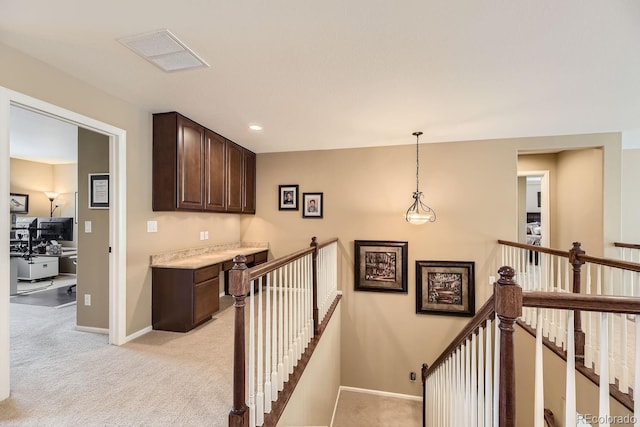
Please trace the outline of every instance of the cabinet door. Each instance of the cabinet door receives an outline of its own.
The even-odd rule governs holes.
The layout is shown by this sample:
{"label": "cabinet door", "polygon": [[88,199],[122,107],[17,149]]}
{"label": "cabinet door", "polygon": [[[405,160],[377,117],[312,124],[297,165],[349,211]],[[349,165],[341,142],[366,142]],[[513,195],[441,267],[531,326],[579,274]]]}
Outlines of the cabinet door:
{"label": "cabinet door", "polygon": [[193,316],[193,325],[197,324],[211,317],[211,315],[219,309],[219,279],[217,276],[216,278],[194,285]]}
{"label": "cabinet door", "polygon": [[212,211],[225,211],[225,206],[225,139],[216,133],[206,130],[205,137],[205,210]]}
{"label": "cabinet door", "polygon": [[243,203],[242,191],[243,181],[243,148],[240,146],[228,140],[226,142],[226,161],[227,179],[226,212],[241,212]]}
{"label": "cabinet door", "polygon": [[256,194],[255,190],[256,182],[256,154],[246,149],[242,151],[244,152],[243,170],[243,202],[242,213],[255,213],[255,208]]}
{"label": "cabinet door", "polygon": [[204,169],[204,128],[192,121],[178,115],[178,135],[177,160],[178,164],[177,171],[177,185],[178,189],[177,200],[177,205],[178,209],[191,209],[202,210],[204,207],[204,190],[203,185]]}

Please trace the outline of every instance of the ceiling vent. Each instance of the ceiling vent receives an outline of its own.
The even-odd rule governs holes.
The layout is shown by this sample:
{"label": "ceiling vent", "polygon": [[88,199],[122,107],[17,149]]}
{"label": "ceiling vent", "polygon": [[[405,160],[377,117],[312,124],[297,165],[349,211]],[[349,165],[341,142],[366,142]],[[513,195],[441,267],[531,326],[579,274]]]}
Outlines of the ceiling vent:
{"label": "ceiling vent", "polygon": [[173,34],[168,30],[164,29],[148,33],[125,37],[118,39],[118,41],[163,70],[169,72],[202,67],[209,67],[209,64],[200,57],[183,43]]}

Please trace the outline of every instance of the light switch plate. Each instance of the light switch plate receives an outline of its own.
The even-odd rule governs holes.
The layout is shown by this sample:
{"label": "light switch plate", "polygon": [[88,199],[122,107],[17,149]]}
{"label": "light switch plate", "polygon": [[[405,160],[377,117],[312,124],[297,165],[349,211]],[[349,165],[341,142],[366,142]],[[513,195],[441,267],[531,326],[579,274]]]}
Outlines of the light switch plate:
{"label": "light switch plate", "polygon": [[147,221],[147,232],[152,233],[154,233],[158,231],[158,225],[157,221]]}
{"label": "light switch plate", "polygon": [[90,221],[85,221],[84,224],[85,233],[91,233],[92,231],[92,222]]}

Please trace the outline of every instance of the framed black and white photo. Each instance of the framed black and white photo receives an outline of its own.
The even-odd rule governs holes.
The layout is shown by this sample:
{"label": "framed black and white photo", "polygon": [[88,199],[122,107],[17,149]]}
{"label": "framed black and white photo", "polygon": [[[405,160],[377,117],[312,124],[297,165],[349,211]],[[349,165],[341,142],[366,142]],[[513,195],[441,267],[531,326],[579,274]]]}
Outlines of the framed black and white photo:
{"label": "framed black and white photo", "polygon": [[109,173],[101,173],[99,174],[89,174],[89,209],[109,209]]}
{"label": "framed black and white photo", "polygon": [[29,198],[29,194],[10,193],[10,213],[28,213]]}
{"label": "framed black and white photo", "polygon": [[303,211],[302,216],[305,218],[323,218],[323,193],[303,193]]}
{"label": "framed black and white photo", "polygon": [[464,316],[473,316],[475,312],[475,273],[474,262],[458,261],[416,261],[416,313]]}
{"label": "framed black and white photo", "polygon": [[362,291],[391,292],[407,293],[408,241],[383,241],[355,240],[354,249],[355,291]]}
{"label": "framed black and white photo", "polygon": [[298,199],[299,201],[298,185],[279,185],[279,210],[299,210]]}

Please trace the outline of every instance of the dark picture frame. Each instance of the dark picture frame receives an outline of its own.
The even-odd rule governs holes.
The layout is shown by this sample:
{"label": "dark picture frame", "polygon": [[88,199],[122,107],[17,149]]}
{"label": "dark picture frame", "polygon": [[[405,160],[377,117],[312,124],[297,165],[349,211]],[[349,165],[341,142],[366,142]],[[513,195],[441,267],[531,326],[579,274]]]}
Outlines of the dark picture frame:
{"label": "dark picture frame", "polygon": [[110,192],[109,173],[96,173],[94,174],[88,174],[89,183],[89,209],[109,209],[109,194]]}
{"label": "dark picture frame", "polygon": [[323,218],[323,192],[316,192],[314,193],[303,193],[303,201],[302,214],[303,218]]}
{"label": "dark picture frame", "polygon": [[416,313],[462,316],[473,316],[475,312],[475,263],[468,261],[422,261],[416,260]]}
{"label": "dark picture frame", "polygon": [[355,291],[362,291],[408,293],[407,283],[408,261],[408,242],[403,241],[354,240],[354,255]]}
{"label": "dark picture frame", "polygon": [[299,210],[299,185],[279,185],[279,210]]}
{"label": "dark picture frame", "polygon": [[10,213],[28,213],[29,201],[29,194],[14,193],[10,193],[10,198],[9,202],[10,208]]}

